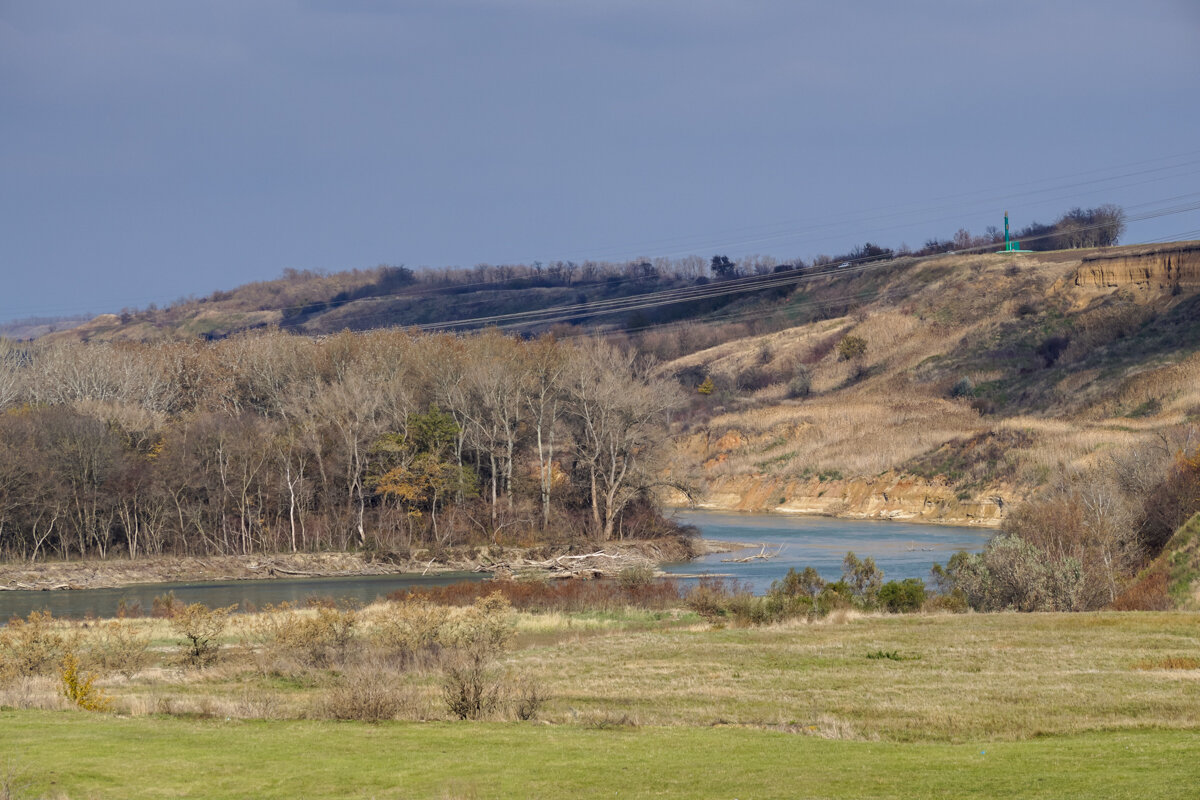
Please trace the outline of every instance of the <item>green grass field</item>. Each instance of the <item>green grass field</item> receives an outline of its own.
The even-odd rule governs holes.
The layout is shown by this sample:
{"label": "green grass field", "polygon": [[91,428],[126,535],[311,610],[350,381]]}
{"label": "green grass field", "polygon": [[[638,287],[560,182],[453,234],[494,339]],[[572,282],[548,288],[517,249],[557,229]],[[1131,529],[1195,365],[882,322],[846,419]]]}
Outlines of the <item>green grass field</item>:
{"label": "green grass field", "polygon": [[87,798],[311,798],[710,797],[715,798],[900,797],[1193,798],[1200,781],[1200,732],[1132,731],[994,743],[916,744],[834,741],[794,734],[735,728],[595,728],[525,724],[262,722],[115,717],[67,712],[0,712],[4,751],[28,780],[28,796]]}
{"label": "green grass field", "polygon": [[[256,618],[237,616],[220,664],[201,671],[173,666],[172,639],[163,620],[128,620],[153,639],[157,661],[131,678],[105,673],[98,684],[113,698],[116,714],[67,710],[52,677],[41,677],[0,688],[0,779],[0,798],[262,797],[465,798],[499,797],[1195,797],[1200,778],[1200,616],[1193,613],[846,615],[760,628],[712,628],[688,613],[631,611],[613,613],[517,615],[517,642],[498,667],[511,678],[534,682],[548,697],[535,722],[520,722],[502,709],[483,722],[449,722],[435,666],[403,669],[367,659],[348,666],[303,669],[268,663],[242,639]],[[351,668],[402,691],[405,701],[395,720],[376,724],[322,720],[322,699],[345,684]],[[64,626],[86,642],[97,626]]]}

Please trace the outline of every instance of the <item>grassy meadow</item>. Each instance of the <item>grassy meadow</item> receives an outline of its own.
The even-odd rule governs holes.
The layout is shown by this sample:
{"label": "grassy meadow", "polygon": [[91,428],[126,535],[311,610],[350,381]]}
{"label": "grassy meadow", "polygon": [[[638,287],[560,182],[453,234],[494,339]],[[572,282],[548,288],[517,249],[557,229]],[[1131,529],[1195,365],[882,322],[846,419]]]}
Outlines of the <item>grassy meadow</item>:
{"label": "grassy meadow", "polygon": [[[267,634],[281,629],[270,613],[235,615],[221,636],[219,659],[200,670],[181,663],[179,637],[165,619],[52,623],[52,629],[81,654],[111,710],[83,711],[64,698],[56,674],[7,678],[0,694],[0,797],[552,797],[556,796],[747,797],[1085,797],[1192,797],[1200,774],[1200,619],[1188,613],[866,615],[843,611],[821,619],[754,628],[714,627],[684,609],[516,613],[507,645],[489,670],[501,689],[497,705],[477,720],[459,721],[447,708],[441,657],[390,656],[380,637],[401,604],[379,603],[355,612],[353,634],[338,658],[306,659]],[[135,664],[123,663],[114,637],[118,625],[124,640],[145,644]],[[541,699],[531,719],[519,720],[518,700],[532,692]],[[463,609],[432,607],[428,619],[454,619]],[[320,610],[288,611],[296,619],[314,619]]]}

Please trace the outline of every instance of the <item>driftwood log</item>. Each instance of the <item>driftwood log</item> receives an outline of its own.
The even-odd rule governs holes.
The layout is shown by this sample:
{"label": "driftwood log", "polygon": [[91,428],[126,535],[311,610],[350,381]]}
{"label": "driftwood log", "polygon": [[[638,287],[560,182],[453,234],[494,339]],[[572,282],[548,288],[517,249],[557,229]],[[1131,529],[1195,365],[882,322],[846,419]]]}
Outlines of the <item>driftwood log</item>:
{"label": "driftwood log", "polygon": [[765,543],[760,548],[760,552],[754,555],[737,558],[731,558],[721,559],[722,563],[746,563],[758,560],[769,560],[778,557],[783,551],[786,548],[782,545],[772,552],[767,552]]}
{"label": "driftwood log", "polygon": [[507,576],[526,571],[538,571],[553,579],[581,578],[586,579],[597,578],[616,573],[620,569],[634,564],[652,566],[653,562],[648,558],[639,554],[619,553],[609,553],[602,550],[591,553],[574,555],[564,555],[544,560],[515,559],[482,564],[475,567],[475,572],[491,572],[499,576]]}

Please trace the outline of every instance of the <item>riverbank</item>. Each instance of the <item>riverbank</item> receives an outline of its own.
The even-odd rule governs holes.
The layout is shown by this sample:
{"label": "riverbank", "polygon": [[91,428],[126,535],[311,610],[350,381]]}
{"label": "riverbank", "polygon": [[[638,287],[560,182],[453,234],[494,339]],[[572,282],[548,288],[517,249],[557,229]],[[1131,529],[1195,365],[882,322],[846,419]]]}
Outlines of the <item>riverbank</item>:
{"label": "riverbank", "polygon": [[780,507],[762,509],[746,508],[736,503],[696,502],[698,503],[664,504],[664,512],[670,514],[676,512],[711,512],[735,514],[776,516],[782,518],[803,518],[890,523],[894,522],[903,525],[925,525],[945,527],[967,527],[999,532],[1003,523],[1002,518],[982,519],[967,517],[934,517],[877,515],[861,513],[834,513],[817,509],[800,509]]}
{"label": "riverbank", "polygon": [[507,577],[605,577],[633,567],[655,569],[662,563],[684,561],[713,552],[724,552],[744,546],[698,539],[617,541],[586,549],[547,546],[529,547],[473,546],[450,548],[439,554],[416,550],[408,557],[368,552],[283,553],[264,554],[197,556],[150,556],[131,560],[122,558],[27,562],[0,564],[0,590],[48,591],[117,588],[138,584],[280,579],[302,577],[341,577],[458,572],[487,572]]}
{"label": "riverbank", "polygon": [[667,509],[689,508],[701,510],[760,513],[856,520],[873,520],[990,528],[999,528],[1011,507],[1021,498],[1010,491],[991,490],[980,493],[963,493],[942,479],[926,479],[889,472],[873,477],[842,477],[838,474],[796,478],[787,478],[757,474],[747,475],[736,474],[707,478],[699,498],[692,498],[675,489],[664,490],[661,500]]}

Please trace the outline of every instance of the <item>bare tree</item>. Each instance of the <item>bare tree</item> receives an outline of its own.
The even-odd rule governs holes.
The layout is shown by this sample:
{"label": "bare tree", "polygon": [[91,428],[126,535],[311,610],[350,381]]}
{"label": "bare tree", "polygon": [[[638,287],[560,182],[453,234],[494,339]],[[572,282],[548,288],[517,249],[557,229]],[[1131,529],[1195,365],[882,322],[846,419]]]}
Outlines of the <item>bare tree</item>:
{"label": "bare tree", "polygon": [[5,338],[0,337],[0,410],[16,402],[22,393],[22,369],[25,359],[24,352],[13,343]]}
{"label": "bare tree", "polygon": [[529,410],[535,437],[542,511],[542,525],[544,530],[549,524],[552,494],[555,478],[554,460],[557,429],[564,406],[563,383],[569,363],[564,348],[550,337],[543,337],[528,347],[528,355],[530,367],[528,392],[525,397]]}
{"label": "bare tree", "polygon": [[611,539],[621,511],[634,499],[655,484],[654,459],[666,434],[666,414],[679,403],[676,385],[651,375],[647,364],[639,363],[632,352],[622,352],[601,340],[589,340],[576,349],[566,383],[570,413],[575,423],[578,454],[588,472],[592,517],[596,532],[603,540]]}

